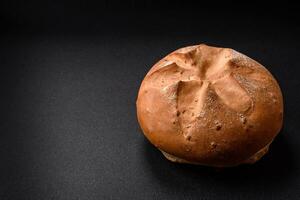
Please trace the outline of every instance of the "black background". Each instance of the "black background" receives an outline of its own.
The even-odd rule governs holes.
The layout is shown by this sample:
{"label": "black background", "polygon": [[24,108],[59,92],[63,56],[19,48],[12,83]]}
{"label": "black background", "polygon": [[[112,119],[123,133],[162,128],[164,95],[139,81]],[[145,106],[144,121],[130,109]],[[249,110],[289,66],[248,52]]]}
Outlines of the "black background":
{"label": "black background", "polygon": [[[276,3],[251,2],[247,3],[228,1],[224,2],[184,1],[100,1],[96,2],[84,1],[13,1],[0,2],[1,31],[0,42],[0,109],[0,199],[180,199],[300,199],[300,177],[299,94],[299,49],[300,45],[299,32],[298,7],[288,1]],[[284,128],[271,146],[270,151],[261,161],[253,165],[227,169],[219,171],[211,168],[170,163],[144,138],[137,122],[135,104],[139,86],[145,74],[155,62],[168,53],[181,47],[200,43],[233,48],[259,61],[269,69],[279,82],[284,96],[285,105]]]}

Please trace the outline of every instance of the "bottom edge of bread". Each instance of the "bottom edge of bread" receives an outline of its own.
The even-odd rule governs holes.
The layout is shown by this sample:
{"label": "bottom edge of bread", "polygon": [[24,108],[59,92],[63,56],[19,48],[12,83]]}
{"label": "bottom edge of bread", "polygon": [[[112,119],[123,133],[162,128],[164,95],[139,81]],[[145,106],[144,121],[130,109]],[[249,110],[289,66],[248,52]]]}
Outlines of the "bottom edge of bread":
{"label": "bottom edge of bread", "polygon": [[237,166],[243,164],[253,164],[259,160],[268,152],[269,146],[271,143],[271,142],[258,151],[253,155],[249,158],[242,162],[238,164],[232,165],[226,166],[228,165],[223,165],[205,164],[197,162],[189,161],[179,157],[175,156],[164,151],[160,149],[159,149],[162,153],[169,161],[177,163],[188,164],[199,165],[215,167],[230,167]]}

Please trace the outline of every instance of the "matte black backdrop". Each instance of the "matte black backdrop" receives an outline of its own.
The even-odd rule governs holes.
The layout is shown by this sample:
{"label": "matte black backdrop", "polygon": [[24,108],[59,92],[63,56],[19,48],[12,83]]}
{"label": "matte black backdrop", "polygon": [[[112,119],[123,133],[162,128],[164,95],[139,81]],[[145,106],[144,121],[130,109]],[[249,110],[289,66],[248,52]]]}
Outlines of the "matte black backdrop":
{"label": "matte black backdrop", "polygon": [[[287,1],[263,5],[261,2],[237,3],[232,2],[176,1],[163,2],[151,0],[143,1],[101,1],[97,2],[83,1],[13,1],[0,2],[1,31],[0,42],[0,109],[0,199],[272,199],[300,199],[300,137],[298,132],[300,128],[299,75],[299,49],[300,45],[299,34],[298,8]],[[139,86],[144,76],[151,66],[162,57],[177,48],[198,43],[205,43],[217,46],[231,47],[259,61],[269,69],[280,83],[284,95],[285,105],[284,127],[272,145],[269,154],[256,164],[218,171],[205,167],[173,164],[167,161],[143,136],[136,119],[135,102]]]}

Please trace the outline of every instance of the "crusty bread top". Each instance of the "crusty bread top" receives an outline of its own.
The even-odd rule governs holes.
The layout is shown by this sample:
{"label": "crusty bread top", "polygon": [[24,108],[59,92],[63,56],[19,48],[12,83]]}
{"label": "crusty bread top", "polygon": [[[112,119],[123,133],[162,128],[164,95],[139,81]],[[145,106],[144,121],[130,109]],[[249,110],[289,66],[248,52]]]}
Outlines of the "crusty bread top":
{"label": "crusty bread top", "polygon": [[177,50],[168,55],[153,66],[144,79],[140,88],[137,101],[137,116],[142,129],[145,135],[155,146],[169,154],[188,161],[213,166],[232,166],[242,163],[271,142],[281,129],[283,114],[283,103],[281,91],[275,79],[263,66],[246,56],[232,49],[211,47],[206,45],[196,45]]}

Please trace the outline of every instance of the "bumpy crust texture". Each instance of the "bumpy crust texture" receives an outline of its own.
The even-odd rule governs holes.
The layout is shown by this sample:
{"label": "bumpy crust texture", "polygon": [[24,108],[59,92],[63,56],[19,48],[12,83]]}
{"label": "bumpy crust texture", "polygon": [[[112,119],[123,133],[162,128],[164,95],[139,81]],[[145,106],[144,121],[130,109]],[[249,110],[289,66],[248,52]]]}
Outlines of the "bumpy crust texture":
{"label": "bumpy crust texture", "polygon": [[260,159],[267,151],[270,144],[282,127],[283,113],[283,101],[280,89],[276,81],[267,69],[257,62],[233,49],[212,47],[202,44],[179,49],[168,55],[153,66],[144,79],[141,85],[136,103],[138,120],[145,135],[151,143],[161,150],[170,161],[189,163],[220,167],[234,166],[244,163],[253,163]]}

